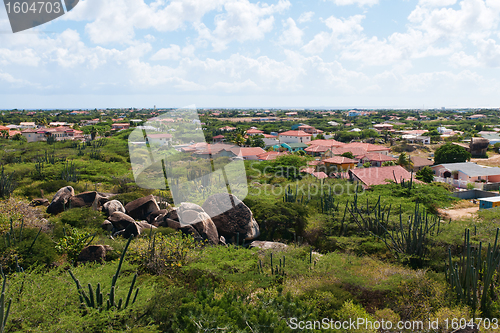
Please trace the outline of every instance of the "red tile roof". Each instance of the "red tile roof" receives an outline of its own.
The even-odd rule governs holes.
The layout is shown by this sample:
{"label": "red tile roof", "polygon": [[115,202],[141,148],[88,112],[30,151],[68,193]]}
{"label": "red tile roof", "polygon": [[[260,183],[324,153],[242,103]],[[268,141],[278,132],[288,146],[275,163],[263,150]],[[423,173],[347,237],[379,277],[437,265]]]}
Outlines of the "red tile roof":
{"label": "red tile roof", "polygon": [[332,139],[328,140],[319,139],[317,140],[313,140],[307,143],[308,144],[311,146],[318,145],[326,146],[331,147],[339,147],[344,145],[346,144]]}
{"label": "red tile roof", "polygon": [[352,142],[343,146],[343,148],[360,147],[364,148],[367,152],[380,151],[390,151],[390,148],[385,147],[383,146],[367,143],[356,142]]}
{"label": "red tile roof", "polygon": [[341,155],[347,152],[349,152],[353,154],[354,156],[363,155],[367,153],[366,149],[362,147],[344,147],[336,148],[334,147],[330,149],[333,155]]}
{"label": "red tile roof", "polygon": [[417,167],[430,166],[434,165],[434,162],[425,158],[417,156],[410,156],[411,160],[413,163],[413,167]]}
{"label": "red tile roof", "polygon": [[304,151],[309,152],[316,153],[320,153],[328,151],[330,148],[331,147],[320,145],[312,145],[304,149]]}
{"label": "red tile roof", "polygon": [[267,152],[263,149],[259,147],[245,147],[239,148],[240,147],[232,149],[233,153],[234,153],[243,157],[253,156],[257,156],[265,153]]}
{"label": "red tile roof", "polygon": [[264,133],[263,131],[256,129],[250,129],[245,132],[248,134],[260,134]]}
{"label": "red tile roof", "polygon": [[257,156],[259,160],[264,160],[262,161],[269,160],[273,160],[280,156],[287,155],[288,155],[288,152],[280,152],[274,151],[271,151],[258,155]]}
{"label": "red tile roof", "polygon": [[323,179],[328,178],[328,175],[326,173],[322,172],[313,172],[312,175],[317,178],[319,179]]}
{"label": "red tile roof", "polygon": [[312,135],[307,133],[303,131],[297,130],[294,131],[290,130],[292,131],[288,131],[280,133],[279,132],[279,136],[290,136],[301,137],[312,136]]}
{"label": "red tile roof", "polygon": [[300,169],[300,172],[308,173],[311,174],[315,172],[315,168],[311,167],[308,167]]}
{"label": "red tile roof", "polygon": [[334,156],[334,157],[327,159],[323,160],[324,163],[337,164],[350,164],[352,163],[356,164],[359,162],[356,160],[341,156]]}
{"label": "red tile roof", "polygon": [[[411,173],[402,167],[398,165],[394,166],[376,167],[356,169],[348,171],[357,178],[363,183],[367,186],[380,185],[389,183],[389,182],[397,180],[398,184],[403,179],[406,181],[411,179]],[[418,180],[413,179],[415,182],[420,183]]]}
{"label": "red tile roof", "polygon": [[384,154],[378,153],[368,153],[361,155],[355,157],[359,159],[364,159],[373,162],[379,162],[394,161],[398,160],[395,158]]}
{"label": "red tile roof", "polygon": [[214,136],[213,139],[222,139],[225,137],[222,135],[216,135],[218,136]]}
{"label": "red tile roof", "polygon": [[263,134],[264,138],[268,138],[273,139],[271,138],[276,138],[278,137],[273,135],[267,134]]}

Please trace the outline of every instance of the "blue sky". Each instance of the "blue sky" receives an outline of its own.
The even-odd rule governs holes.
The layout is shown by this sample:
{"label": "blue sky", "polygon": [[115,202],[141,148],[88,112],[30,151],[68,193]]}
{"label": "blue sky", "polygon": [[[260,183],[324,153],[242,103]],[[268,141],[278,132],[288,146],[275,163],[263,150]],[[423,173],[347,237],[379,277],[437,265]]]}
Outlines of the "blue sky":
{"label": "blue sky", "polygon": [[307,1],[275,0],[254,1],[244,0],[82,0],[71,12],[49,23],[28,31],[12,34],[5,9],[0,7],[0,109],[15,108],[58,108],[143,107],[180,107],[193,104],[199,107],[388,107],[400,108],[469,107],[500,107],[500,29],[500,0],[311,0]]}

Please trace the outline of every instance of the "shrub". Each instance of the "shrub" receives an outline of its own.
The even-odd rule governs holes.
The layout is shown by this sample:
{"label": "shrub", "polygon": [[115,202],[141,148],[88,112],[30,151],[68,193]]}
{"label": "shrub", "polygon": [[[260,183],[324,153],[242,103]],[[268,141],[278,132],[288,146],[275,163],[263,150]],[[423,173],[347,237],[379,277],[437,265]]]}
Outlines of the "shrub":
{"label": "shrub", "polygon": [[58,216],[61,222],[69,225],[73,227],[82,228],[86,227],[94,229],[99,228],[105,219],[104,215],[101,212],[93,210],[91,207],[81,207],[67,210],[63,212]]}

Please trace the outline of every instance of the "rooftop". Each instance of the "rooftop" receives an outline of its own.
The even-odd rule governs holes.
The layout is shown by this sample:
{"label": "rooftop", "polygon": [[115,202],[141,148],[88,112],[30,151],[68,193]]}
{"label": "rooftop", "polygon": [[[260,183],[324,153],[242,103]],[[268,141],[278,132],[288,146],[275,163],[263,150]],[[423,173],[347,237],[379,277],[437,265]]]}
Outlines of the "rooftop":
{"label": "rooftop", "polygon": [[437,167],[441,166],[450,171],[460,171],[470,177],[500,175],[500,167],[491,167],[479,165],[475,163],[469,162],[464,162],[462,163],[452,163],[442,164],[435,166]]}

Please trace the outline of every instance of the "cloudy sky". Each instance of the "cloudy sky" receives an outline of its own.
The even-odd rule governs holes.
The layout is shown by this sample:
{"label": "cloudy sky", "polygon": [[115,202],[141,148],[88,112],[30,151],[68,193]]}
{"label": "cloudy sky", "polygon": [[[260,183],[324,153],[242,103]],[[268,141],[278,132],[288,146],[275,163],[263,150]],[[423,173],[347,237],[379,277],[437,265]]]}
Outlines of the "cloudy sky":
{"label": "cloudy sky", "polygon": [[260,1],[238,0],[82,0],[70,13],[40,27],[13,34],[4,8],[0,8],[0,109],[15,108],[57,108],[142,107],[179,107],[193,104],[200,107],[397,107],[405,108],[462,107],[500,107],[500,0],[264,0]]}

